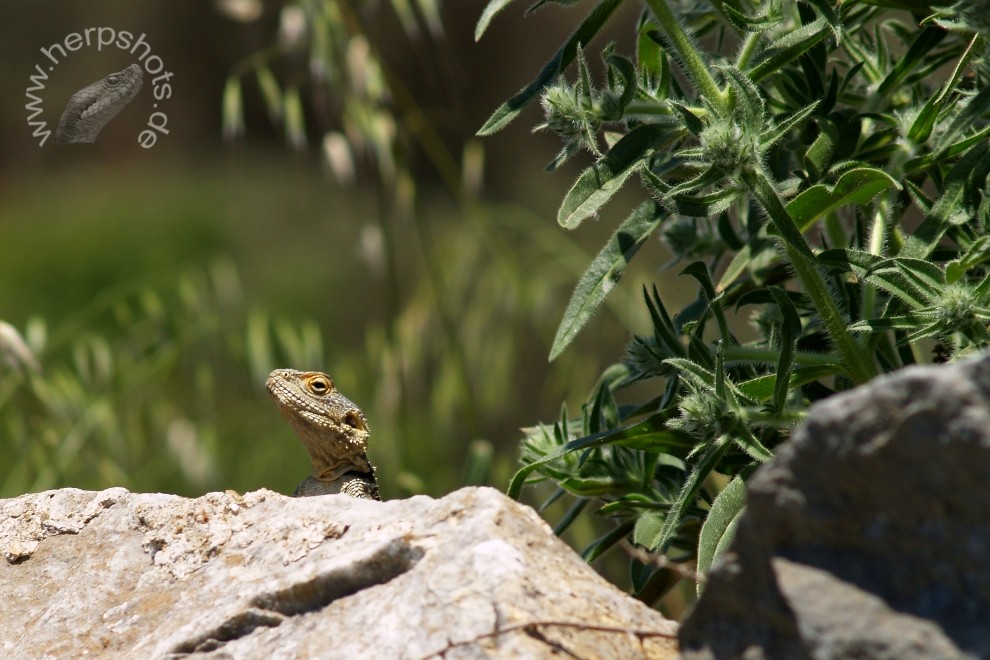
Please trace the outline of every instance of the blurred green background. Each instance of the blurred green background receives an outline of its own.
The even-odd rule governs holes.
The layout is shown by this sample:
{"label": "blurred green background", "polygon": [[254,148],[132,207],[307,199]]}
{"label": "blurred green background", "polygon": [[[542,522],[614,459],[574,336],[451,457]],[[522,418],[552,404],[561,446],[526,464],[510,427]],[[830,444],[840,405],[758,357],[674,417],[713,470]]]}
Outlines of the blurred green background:
{"label": "blurred green background", "polygon": [[[0,323],[0,410],[0,497],[65,486],[171,492],[191,496],[214,490],[271,488],[288,494],[308,472],[307,456],[264,392],[263,379],[274,366],[326,370],[342,391],[365,410],[373,432],[371,453],[386,499],[420,493],[439,496],[467,483],[504,487],[516,464],[519,427],[558,417],[562,403],[584,401],[604,366],[621,358],[629,328],[649,328],[639,293],[669,256],[655,239],[573,346],[553,364],[546,363],[551,340],[574,284],[616,224],[640,199],[630,192],[616,198],[606,210],[615,215],[570,234],[555,224],[557,206],[585,160],[550,175],[542,170],[559,148],[555,136],[529,132],[542,119],[536,107],[502,134],[480,141],[472,136],[494,108],[532,77],[572,27],[573,17],[554,7],[523,20],[523,7],[501,14],[480,44],[472,36],[485,1],[437,3],[438,25],[429,2],[164,2],[11,0],[0,5],[4,75],[0,81]],[[25,91],[45,48],[84,28],[105,26],[141,34],[171,73],[172,97],[155,107],[150,76],[138,97],[107,125],[95,145],[39,145],[27,122]],[[83,47],[60,62],[43,87],[43,117],[53,129],[71,93],[133,61],[127,51]],[[294,49],[277,45],[295,11],[331,27],[321,36],[311,31]],[[347,140],[355,175],[352,182],[328,159],[323,137],[329,133]],[[166,113],[169,132],[147,151],[135,139],[155,109]],[[354,59],[363,52],[384,71],[384,94],[368,94]],[[313,39],[324,39],[324,65],[341,65],[340,76],[315,77]],[[275,81],[277,95],[265,94],[259,75]],[[336,25],[320,13],[338,7]]]}

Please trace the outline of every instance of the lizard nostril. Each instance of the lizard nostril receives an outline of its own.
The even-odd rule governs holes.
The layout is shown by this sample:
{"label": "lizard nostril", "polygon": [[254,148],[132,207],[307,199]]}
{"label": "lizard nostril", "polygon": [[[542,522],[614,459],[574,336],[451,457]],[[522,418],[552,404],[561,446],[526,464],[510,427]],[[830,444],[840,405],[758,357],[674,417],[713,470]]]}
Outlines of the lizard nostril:
{"label": "lizard nostril", "polygon": [[351,411],[345,414],[344,419],[345,424],[355,429],[360,430],[364,430],[364,425],[363,421],[360,416],[355,411]]}

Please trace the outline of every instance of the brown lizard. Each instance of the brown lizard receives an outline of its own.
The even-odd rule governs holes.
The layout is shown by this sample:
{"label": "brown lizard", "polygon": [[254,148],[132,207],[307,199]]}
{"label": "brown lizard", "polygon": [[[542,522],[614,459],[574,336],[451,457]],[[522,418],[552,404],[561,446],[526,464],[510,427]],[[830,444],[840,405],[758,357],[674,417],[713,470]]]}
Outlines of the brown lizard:
{"label": "brown lizard", "polygon": [[299,484],[292,496],[296,497],[343,493],[353,497],[380,500],[374,469],[366,455],[369,432],[367,422],[361,410],[337,390],[329,376],[321,372],[305,372],[288,369],[275,369],[268,377],[266,386],[279,411],[290,423],[309,454],[312,466],[312,475]]}

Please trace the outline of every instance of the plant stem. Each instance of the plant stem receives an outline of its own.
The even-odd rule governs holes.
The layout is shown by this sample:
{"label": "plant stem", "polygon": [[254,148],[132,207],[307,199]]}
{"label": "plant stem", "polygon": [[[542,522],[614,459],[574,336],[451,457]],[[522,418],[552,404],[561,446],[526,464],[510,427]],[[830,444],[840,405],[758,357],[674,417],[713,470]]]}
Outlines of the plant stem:
{"label": "plant stem", "polygon": [[[727,345],[723,348],[725,360],[729,362],[739,361],[748,362],[759,362],[776,363],[780,358],[780,349],[756,348],[752,347]],[[801,365],[833,366],[838,363],[833,356],[827,354],[804,351],[794,351],[794,364]]]}
{"label": "plant stem", "polygon": [[762,34],[754,32],[747,34],[739,50],[735,66],[741,70],[745,70],[754,54],[755,54],[762,38]]}
{"label": "plant stem", "polygon": [[839,355],[841,364],[851,379],[858,384],[867,381],[876,374],[876,368],[847,329],[845,320],[828,288],[827,284],[810,248],[787,211],[776,190],[762,170],[753,169],[745,172],[741,178],[759,202],[780,234],[791,265],[812,301]]}
{"label": "plant stem", "polygon": [[676,52],[688,75],[694,83],[699,93],[703,96],[723,115],[728,113],[728,94],[719,89],[704,60],[664,0],[645,0],[648,6],[669,37],[672,46]]}

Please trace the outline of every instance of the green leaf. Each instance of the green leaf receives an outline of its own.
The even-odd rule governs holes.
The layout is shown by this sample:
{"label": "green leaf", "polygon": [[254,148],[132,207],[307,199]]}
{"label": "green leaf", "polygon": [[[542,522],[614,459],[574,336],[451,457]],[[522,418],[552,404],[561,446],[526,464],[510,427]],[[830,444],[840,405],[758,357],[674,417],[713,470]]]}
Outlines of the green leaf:
{"label": "green leaf", "polygon": [[[941,158],[948,156],[950,151],[959,148],[951,142],[956,139],[956,135],[965,134],[982,123],[982,118],[990,109],[990,87],[985,87],[973,97],[969,98],[964,107],[957,113],[953,115],[950,124],[939,132],[938,141],[940,145],[950,145],[940,147],[937,155]],[[985,135],[987,128],[983,128],[975,135],[960,141],[963,145],[979,135]]]}
{"label": "green leaf", "polygon": [[[960,57],[960,59],[949,78],[943,85],[939,93],[930,97],[926,102],[918,116],[908,131],[908,139],[915,144],[921,144],[928,140],[931,134],[938,115],[950,100],[955,101],[950,93],[955,89],[973,54],[974,47],[978,41],[978,35],[973,35],[967,47]],[[964,111],[958,119],[962,122],[954,121],[944,133],[941,139],[943,143],[952,140],[961,126],[971,127],[974,118]],[[977,96],[977,109],[983,104],[980,100],[982,93]],[[984,95],[982,101],[987,100]]]}
{"label": "green leaf", "polygon": [[487,29],[492,19],[499,13],[509,4],[514,0],[491,0],[483,11],[476,24],[474,36],[476,42],[480,40],[484,33]]}
{"label": "green leaf", "polygon": [[777,413],[783,411],[790,384],[790,375],[798,337],[801,330],[801,322],[797,311],[793,303],[784,290],[775,286],[768,287],[783,318],[780,342],[780,355],[777,366],[775,387],[773,403]]}
{"label": "green leaf", "polygon": [[824,18],[820,18],[815,21],[790,32],[774,42],[755,59],[754,65],[748,72],[750,79],[755,83],[778,71],[786,64],[796,59],[813,47],[830,33],[831,27]]}
{"label": "green leaf", "polygon": [[945,277],[948,284],[954,283],[960,280],[967,271],[980,264],[990,260],[990,236],[982,236],[971,246],[963,256],[950,262],[946,266]]}
{"label": "green leaf", "polygon": [[[697,573],[703,577],[707,576],[714,560],[728,545],[731,540],[738,518],[744,509],[746,491],[745,482],[737,475],[719,494],[713,502],[699,534],[697,560]],[[697,587],[699,595],[703,584],[699,582]]]}
{"label": "green leaf", "polygon": [[858,277],[862,278],[868,273],[877,268],[886,261],[884,258],[862,250],[838,248],[825,250],[818,254],[817,259],[822,265],[841,268],[841,272],[852,272]]}
{"label": "green leaf", "polygon": [[915,314],[907,314],[905,315],[893,316],[877,319],[862,320],[852,324],[848,327],[851,331],[860,332],[871,330],[883,332],[894,330],[912,330],[925,325],[931,322],[931,320],[922,316]]}
{"label": "green leaf", "polygon": [[925,103],[909,129],[907,137],[910,142],[916,144],[921,144],[927,141],[931,134],[936,119],[941,109],[941,104],[936,102],[937,96],[931,96]]}
{"label": "green leaf", "polygon": [[974,172],[983,171],[990,156],[990,149],[985,143],[975,146],[953,165],[946,178],[942,194],[913,234],[907,237],[901,255],[921,259],[927,258],[939,243],[949,227],[963,224],[971,219],[965,205],[965,194],[968,181]]}
{"label": "green leaf", "polygon": [[586,562],[593,562],[605,552],[626,537],[633,530],[634,524],[632,520],[624,521],[620,524],[594,541],[580,553],[582,557]]}
{"label": "green leaf", "polygon": [[[789,387],[794,388],[818,380],[830,377],[842,371],[837,359],[834,365],[813,365],[796,367],[792,370],[789,381]],[[769,401],[776,392],[778,379],[774,373],[754,378],[739,384],[737,388],[743,395],[757,401]]]}
{"label": "green leaf", "polygon": [[729,23],[739,32],[764,32],[771,29],[781,22],[782,16],[778,8],[771,7],[765,15],[749,17],[745,15],[733,7],[728,3],[723,3],[722,8]]}
{"label": "green leaf", "polygon": [[817,120],[820,132],[818,136],[807,150],[804,159],[804,164],[811,178],[815,180],[819,179],[827,169],[831,161],[834,151],[840,140],[838,128],[834,122],[828,119],[822,118]]}
{"label": "green leaf", "polygon": [[715,290],[707,264],[699,260],[692,263],[682,271],[680,275],[689,275],[695,278],[701,285],[705,298],[716,318],[722,340],[729,343],[736,343],[735,339],[729,329],[721,301]]}
{"label": "green leaf", "polygon": [[543,68],[532,82],[521,91],[499,107],[489,118],[477,133],[478,137],[490,135],[502,129],[517,117],[528,104],[574,60],[579,46],[585,46],[590,42],[611,16],[623,0],[603,0],[589,15]]}
{"label": "green leaf", "polygon": [[869,203],[877,194],[891,188],[900,189],[900,185],[889,175],[881,170],[863,167],[850,170],[844,173],[832,188],[824,184],[818,184],[805,190],[787,204],[787,210],[801,232],[807,231],[818,219],[840,207],[852,203],[863,205]]}
{"label": "green leaf", "polygon": [[663,526],[664,515],[653,511],[646,511],[636,519],[635,526],[633,532],[633,543],[643,547],[649,547],[650,543],[658,536]]}
{"label": "green leaf", "polygon": [[863,275],[863,279],[895,296],[916,310],[924,308],[939,296],[945,285],[945,276],[940,267],[923,260],[899,257],[885,260]]}
{"label": "green leaf", "polygon": [[664,362],[676,368],[684,380],[691,384],[692,387],[697,390],[714,390],[715,386],[715,375],[710,371],[690,360],[685,358],[668,358]]}
{"label": "green leaf", "polygon": [[945,272],[940,266],[925,260],[898,257],[889,260],[901,273],[927,294],[933,300],[937,298],[944,289],[946,282]]}
{"label": "green leaf", "polygon": [[616,121],[622,118],[622,113],[626,107],[634,98],[637,91],[637,74],[635,66],[629,59],[613,53],[606,57],[606,63],[616,71],[622,77],[624,84],[622,93],[616,105],[617,115],[605,118],[609,121]]}
{"label": "green leaf", "polygon": [[735,93],[736,113],[742,115],[741,123],[745,127],[749,127],[756,131],[762,130],[764,123],[765,104],[759,89],[747,74],[732,66],[718,67],[726,77],[731,87]]}
{"label": "green leaf", "polygon": [[[578,517],[591,501],[591,498],[579,497],[574,502],[568,509],[554,527],[554,535],[561,536]],[[563,494],[567,491],[560,489]]]}
{"label": "green leaf", "polygon": [[800,125],[803,121],[817,109],[819,102],[815,101],[791,115],[770,130],[766,131],[761,134],[760,141],[762,149],[770,147],[796,127]]}
{"label": "green leaf", "polygon": [[652,290],[652,299],[644,284],[643,290],[644,298],[650,314],[654,329],[654,336],[658,344],[665,346],[668,352],[683,358],[687,353],[678,338],[678,331],[671,320],[660,298],[655,283]]}
{"label": "green leaf", "polygon": [[661,76],[663,67],[664,54],[657,40],[649,33],[657,31],[657,25],[643,15],[637,31],[637,42],[636,57],[638,68],[644,73],[656,79]]}
{"label": "green leaf", "polygon": [[947,36],[948,32],[940,28],[929,26],[918,32],[913,42],[906,53],[898,59],[897,63],[877,89],[878,94],[888,94],[895,86],[899,86],[907,75],[915,71],[926,55],[940,43]]}
{"label": "green leaf", "polygon": [[842,19],[837,10],[837,6],[841,6],[833,0],[806,0],[804,1],[813,6],[826,21],[832,31],[835,40],[837,44],[841,43],[842,33]]}
{"label": "green leaf", "polygon": [[682,488],[677,498],[668,511],[662,529],[651,541],[647,547],[652,551],[666,552],[667,546],[676,535],[679,530],[684,516],[689,506],[693,504],[705,480],[714,469],[726,451],[732,444],[727,436],[721,436],[706,448]]}
{"label": "green leaf", "polygon": [[641,204],[620,226],[581,277],[569,302],[551,348],[549,360],[553,361],[570,343],[591,317],[609,292],[619,280],[625,268],[645,241],[660,225],[666,213],[651,200]]}
{"label": "green leaf", "polygon": [[558,222],[567,229],[577,228],[584,219],[593,214],[618,191],[636,166],[653,151],[675,136],[667,127],[657,124],[646,124],[632,130],[620,139],[603,158],[582,173],[565,197],[558,212]]}
{"label": "green leaf", "polygon": [[526,465],[517,471],[513,477],[507,490],[507,496],[517,500],[528,475],[538,468],[554,461],[571,452],[612,444],[669,454],[681,458],[686,457],[694,446],[694,442],[687,436],[668,430],[665,425],[668,416],[662,413],[658,413],[635,425],[614,429],[569,441],[556,450]]}

